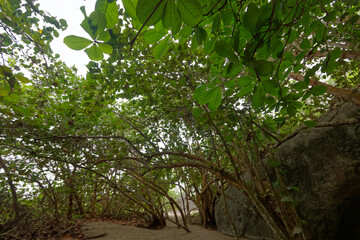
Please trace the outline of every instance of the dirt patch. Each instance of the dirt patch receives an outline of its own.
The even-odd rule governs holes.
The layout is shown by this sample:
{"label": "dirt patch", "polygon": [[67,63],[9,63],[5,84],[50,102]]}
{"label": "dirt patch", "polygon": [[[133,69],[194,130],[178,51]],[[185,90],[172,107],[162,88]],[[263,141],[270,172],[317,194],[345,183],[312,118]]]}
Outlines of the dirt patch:
{"label": "dirt patch", "polygon": [[[191,232],[188,233],[182,229],[178,229],[176,225],[170,222],[167,222],[167,227],[160,230],[153,230],[131,226],[126,226],[111,222],[84,222],[82,227],[85,239],[113,240],[182,240],[234,240],[235,238],[225,235],[220,233],[215,230],[209,230],[197,225],[190,225],[189,227]],[[242,240],[246,240],[244,237]]]}

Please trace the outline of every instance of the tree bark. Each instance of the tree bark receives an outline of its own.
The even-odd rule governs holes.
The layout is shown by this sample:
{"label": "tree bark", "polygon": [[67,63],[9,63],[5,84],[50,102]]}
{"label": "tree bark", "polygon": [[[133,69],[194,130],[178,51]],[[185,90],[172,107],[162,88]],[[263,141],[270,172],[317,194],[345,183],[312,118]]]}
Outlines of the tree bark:
{"label": "tree bark", "polygon": [[0,162],[1,166],[4,170],[6,175],[8,184],[9,184],[12,196],[13,202],[13,209],[15,214],[15,218],[18,218],[20,212],[19,211],[19,204],[17,195],[16,191],[16,187],[13,182],[12,179],[11,173],[4,160],[3,160],[1,156],[0,157]]}

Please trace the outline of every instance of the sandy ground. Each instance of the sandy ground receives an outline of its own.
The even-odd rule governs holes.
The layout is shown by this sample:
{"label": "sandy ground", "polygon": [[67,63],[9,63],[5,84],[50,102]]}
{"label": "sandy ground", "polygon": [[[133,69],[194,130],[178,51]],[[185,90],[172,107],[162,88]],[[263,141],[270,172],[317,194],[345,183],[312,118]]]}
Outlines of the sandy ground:
{"label": "sandy ground", "polygon": [[[234,240],[235,238],[225,235],[220,233],[215,230],[209,230],[197,225],[190,225],[189,227],[191,232],[188,233],[182,229],[178,229],[176,225],[170,222],[167,222],[167,227],[160,230],[153,230],[135,227],[133,226],[125,226],[118,224],[110,222],[83,222],[83,228],[85,236],[85,239],[114,240]],[[103,234],[105,236],[96,237]]]}

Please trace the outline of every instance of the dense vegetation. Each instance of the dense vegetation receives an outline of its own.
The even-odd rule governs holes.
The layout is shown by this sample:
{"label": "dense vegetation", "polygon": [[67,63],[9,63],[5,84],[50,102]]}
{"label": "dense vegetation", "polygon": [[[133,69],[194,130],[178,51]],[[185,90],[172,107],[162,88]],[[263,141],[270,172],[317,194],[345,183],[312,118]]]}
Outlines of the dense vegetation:
{"label": "dense vegetation", "polygon": [[177,224],[187,230],[189,208],[184,211],[175,200],[174,188],[178,187],[184,198],[192,200],[197,206],[204,226],[214,225],[214,202],[229,184],[236,186],[249,197],[278,239],[307,239],[306,224],[298,217],[292,201],[287,196],[289,189],[281,184],[281,172],[277,170],[277,181],[270,181],[263,169],[270,167],[276,170],[280,163],[273,158],[274,150],[300,127],[316,127],[316,117],[345,100],[360,104],[359,54],[359,1],[305,0],[121,0],[97,0],[94,13],[88,14],[85,8],[81,8],[84,18],[81,26],[89,35],[89,39],[68,35],[63,42],[74,50],[84,50],[90,59],[86,76],[77,76],[75,68],[66,66],[50,48],[51,40],[67,27],[66,21],[46,14],[35,0],[2,0],[0,4],[0,193],[0,236],[10,237],[22,224],[30,229],[23,237],[40,237],[43,224],[47,221],[64,222],[86,217],[106,217],[119,218],[139,213],[147,219],[149,227],[165,226],[166,211],[176,208],[184,218],[179,217]]}

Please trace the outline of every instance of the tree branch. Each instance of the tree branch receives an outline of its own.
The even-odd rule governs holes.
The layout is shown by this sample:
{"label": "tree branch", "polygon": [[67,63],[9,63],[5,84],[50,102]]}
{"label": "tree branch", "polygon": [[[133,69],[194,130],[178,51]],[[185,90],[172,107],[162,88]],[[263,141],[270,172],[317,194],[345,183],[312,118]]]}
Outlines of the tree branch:
{"label": "tree branch", "polygon": [[[350,90],[341,88],[338,88],[325,83],[319,81],[313,78],[310,78],[310,84],[314,86],[321,85],[323,85],[327,87],[327,93],[336,97],[338,97],[354,103],[360,106],[360,93],[354,92]],[[293,79],[297,81],[304,81],[304,76],[300,74],[294,73],[290,73],[288,76]]]}
{"label": "tree branch", "polygon": [[[331,122],[317,122],[317,125],[312,128],[330,127],[333,127],[350,125],[359,124],[360,122],[360,117],[358,118],[352,118],[339,121]],[[291,139],[297,135],[303,130],[308,128],[309,127],[303,126],[284,138],[276,144],[274,148],[276,148],[278,147],[285,142]]]}

